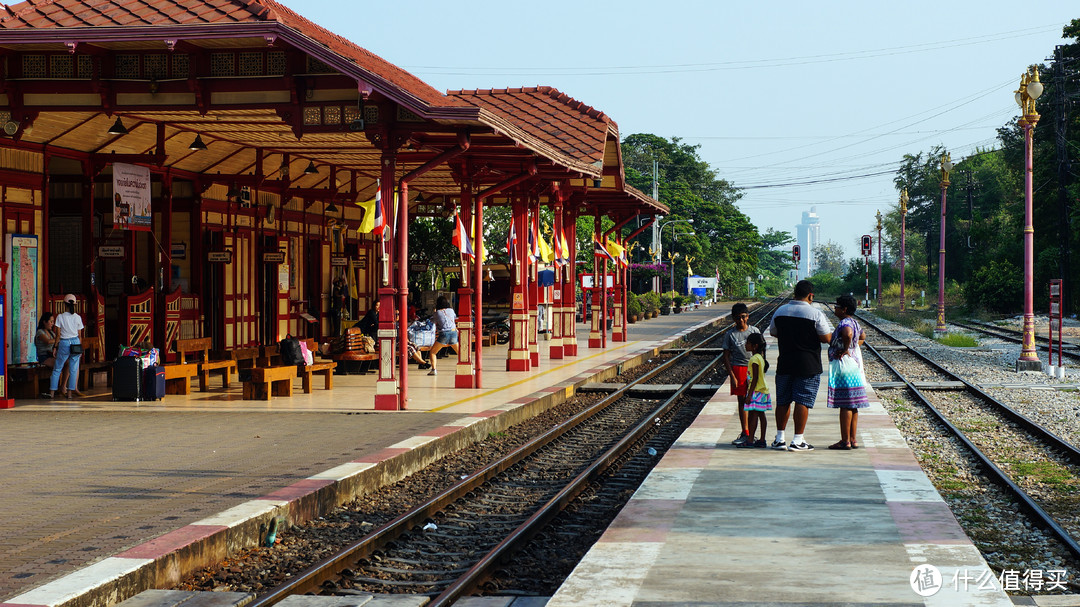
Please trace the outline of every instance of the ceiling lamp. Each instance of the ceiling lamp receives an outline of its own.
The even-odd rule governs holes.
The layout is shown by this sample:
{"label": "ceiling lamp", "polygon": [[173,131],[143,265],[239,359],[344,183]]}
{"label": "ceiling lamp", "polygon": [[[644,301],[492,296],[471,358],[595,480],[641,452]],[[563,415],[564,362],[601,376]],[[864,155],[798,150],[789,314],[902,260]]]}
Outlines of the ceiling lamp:
{"label": "ceiling lamp", "polygon": [[197,134],[195,138],[189,146],[189,150],[196,151],[202,151],[207,149],[206,145],[201,138],[201,134]]}
{"label": "ceiling lamp", "polygon": [[331,201],[325,210],[328,213],[336,213],[338,210],[333,201]]}
{"label": "ceiling lamp", "polygon": [[128,133],[128,130],[123,124],[120,117],[117,117],[115,122],[108,131],[109,134],[114,135],[123,135]]}
{"label": "ceiling lamp", "polygon": [[304,174],[307,175],[317,174],[318,170],[314,164],[313,161],[309,161],[308,167],[304,169]]}

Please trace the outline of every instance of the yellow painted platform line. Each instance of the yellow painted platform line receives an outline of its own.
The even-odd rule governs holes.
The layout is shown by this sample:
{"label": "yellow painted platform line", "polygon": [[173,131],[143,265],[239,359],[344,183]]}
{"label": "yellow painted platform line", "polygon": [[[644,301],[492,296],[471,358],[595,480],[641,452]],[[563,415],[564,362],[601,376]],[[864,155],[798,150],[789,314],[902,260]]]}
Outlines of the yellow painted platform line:
{"label": "yellow painted platform line", "polygon": [[608,352],[613,352],[625,348],[638,342],[628,342],[621,346],[605,349],[600,352],[548,370],[537,374],[533,374],[528,378],[497,388],[438,407],[428,410],[430,412],[436,412],[491,394],[531,381],[537,377],[565,368],[604,354]]}

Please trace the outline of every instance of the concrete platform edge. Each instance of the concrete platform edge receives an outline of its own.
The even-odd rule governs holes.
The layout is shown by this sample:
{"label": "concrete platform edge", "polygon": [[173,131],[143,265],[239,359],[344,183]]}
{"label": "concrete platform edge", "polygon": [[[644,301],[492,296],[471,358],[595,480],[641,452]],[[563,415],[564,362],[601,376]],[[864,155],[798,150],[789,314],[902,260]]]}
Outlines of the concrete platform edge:
{"label": "concrete platform edge", "polygon": [[459,450],[566,401],[584,384],[608,380],[656,355],[662,350],[680,345],[684,335],[701,328],[720,324],[727,314],[718,312],[712,319],[688,327],[653,345],[636,350],[625,356],[607,362],[605,367],[591,369],[555,386],[505,404],[506,408],[470,415],[442,428],[438,428],[356,461],[357,467],[342,466],[308,478],[214,516],[181,528],[102,560],[0,603],[0,607],[109,607],[150,589],[170,587],[197,570],[221,561],[229,555],[258,544],[273,519],[294,525],[315,518],[365,493],[402,479],[446,455]]}

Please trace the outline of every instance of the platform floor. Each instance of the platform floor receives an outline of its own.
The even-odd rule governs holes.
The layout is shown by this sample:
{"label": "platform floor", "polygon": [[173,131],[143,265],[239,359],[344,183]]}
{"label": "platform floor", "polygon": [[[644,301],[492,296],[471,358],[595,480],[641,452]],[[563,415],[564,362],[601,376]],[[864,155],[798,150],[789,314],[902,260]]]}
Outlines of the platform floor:
{"label": "platform floor", "polygon": [[540,366],[527,373],[504,372],[505,346],[486,348],[483,389],[454,389],[454,358],[440,359],[438,377],[410,368],[408,412],[373,411],[374,374],[335,376],[333,391],[322,390],[319,381],[311,394],[304,395],[296,380],[293,398],[276,397],[268,402],[241,400],[240,385],[147,403],[114,403],[107,393],[76,400],[19,400],[13,409],[0,411],[4,431],[0,444],[3,486],[0,505],[0,605],[62,605],[94,585],[139,570],[214,529],[236,527],[252,516],[294,503],[313,487],[319,487],[413,452],[458,431],[584,381],[599,372],[723,316],[731,308],[729,304],[657,318],[630,326],[628,343],[609,343],[607,349],[588,349],[588,327],[578,326],[579,355],[550,361],[545,340],[541,342]]}
{"label": "platform floor", "polygon": [[[799,452],[736,448],[729,443],[740,433],[735,400],[725,388],[714,396],[695,422],[668,451],[625,508],[548,603],[548,607],[748,605],[1013,605],[994,579],[990,589],[979,589],[975,583],[953,582],[955,575],[985,576],[990,570],[918,464],[876,395],[871,394],[871,406],[859,413],[857,450],[835,451],[826,448],[839,440],[838,410],[827,408],[828,365],[804,435],[815,451]],[[925,598],[916,593],[910,579],[915,568],[928,563],[940,571],[940,590]],[[768,441],[772,443],[777,425],[770,411]],[[775,399],[774,368],[766,376]],[[789,419],[785,438],[790,442],[795,424]],[[776,351],[770,343],[769,359],[775,364]]]}

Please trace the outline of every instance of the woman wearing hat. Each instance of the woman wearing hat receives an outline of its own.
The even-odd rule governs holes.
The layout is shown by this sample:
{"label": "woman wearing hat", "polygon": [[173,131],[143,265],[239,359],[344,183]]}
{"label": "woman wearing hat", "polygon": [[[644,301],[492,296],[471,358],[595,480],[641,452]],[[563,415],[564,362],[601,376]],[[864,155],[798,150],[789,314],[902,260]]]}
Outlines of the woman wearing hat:
{"label": "woman wearing hat", "polygon": [[[77,389],[79,365],[82,353],[81,348],[84,326],[81,317],[75,313],[76,297],[72,294],[68,294],[63,298],[66,310],[56,317],[55,326],[59,334],[59,341],[57,345],[56,359],[50,381],[50,392],[42,395],[54,399],[65,364],[69,362],[68,367],[69,372],[66,395],[69,399],[72,394],[83,396]],[[72,346],[78,346],[77,352],[72,352]]]}

